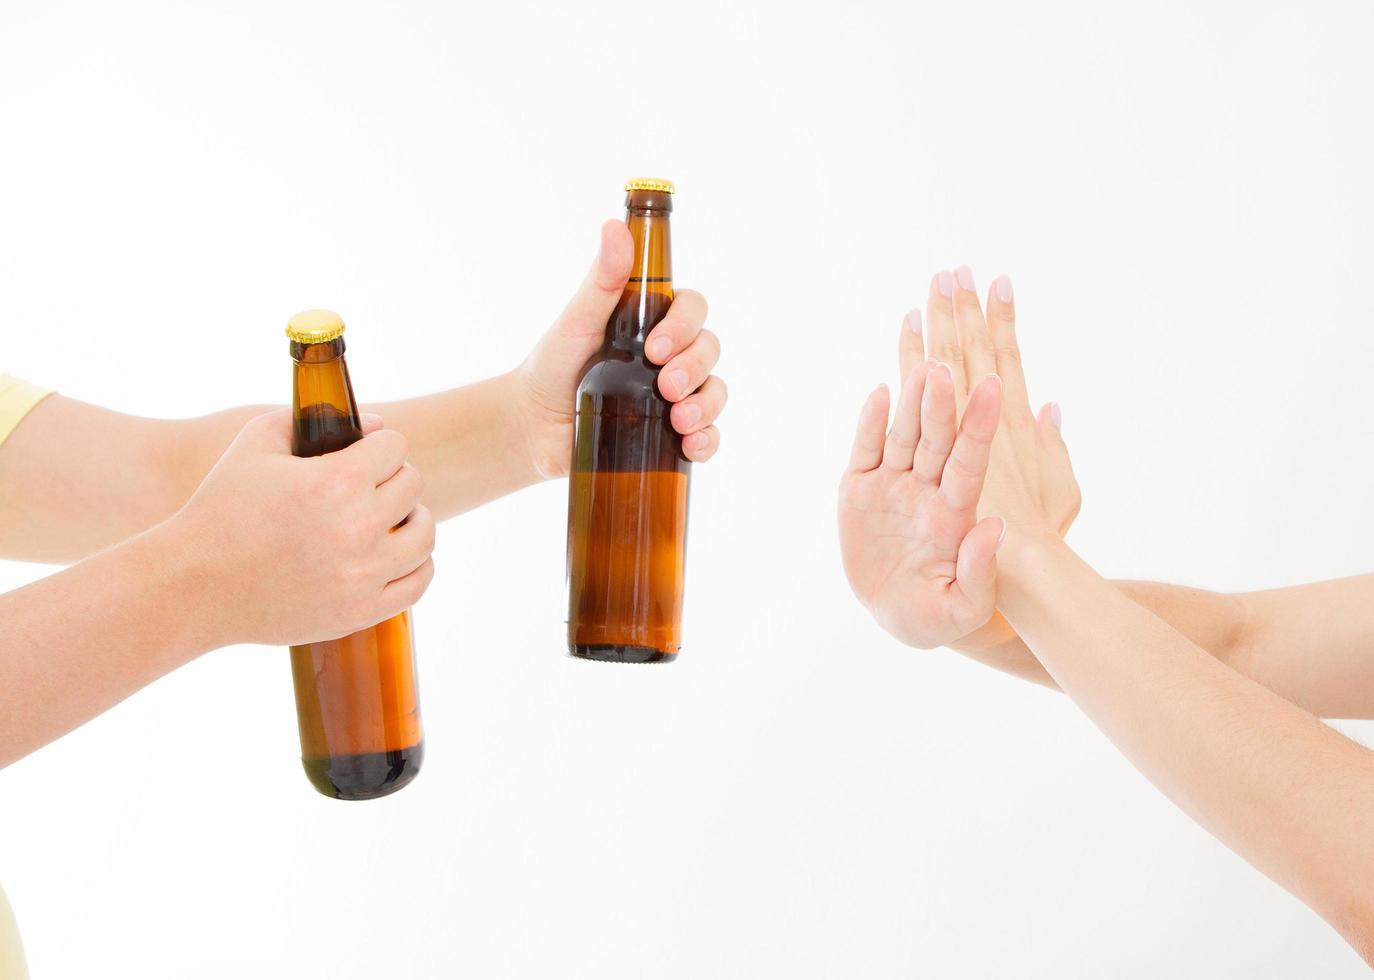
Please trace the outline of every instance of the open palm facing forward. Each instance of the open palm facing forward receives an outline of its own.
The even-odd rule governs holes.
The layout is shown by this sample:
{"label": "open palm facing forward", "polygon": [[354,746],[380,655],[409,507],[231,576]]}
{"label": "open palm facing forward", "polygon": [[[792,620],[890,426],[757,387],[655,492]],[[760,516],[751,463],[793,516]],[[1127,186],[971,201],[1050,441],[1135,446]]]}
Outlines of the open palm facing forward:
{"label": "open palm facing forward", "polygon": [[922,649],[945,645],[980,628],[993,616],[996,587],[995,555],[1006,526],[1000,517],[977,520],[977,508],[1000,411],[1001,381],[995,374],[982,379],[968,396],[961,423],[956,420],[955,385],[948,365],[926,361],[907,367],[891,428],[887,427],[890,400],[885,385],[871,394],[862,411],[850,462],[840,484],[839,523],[844,567],[853,591],[884,628],[905,643]]}

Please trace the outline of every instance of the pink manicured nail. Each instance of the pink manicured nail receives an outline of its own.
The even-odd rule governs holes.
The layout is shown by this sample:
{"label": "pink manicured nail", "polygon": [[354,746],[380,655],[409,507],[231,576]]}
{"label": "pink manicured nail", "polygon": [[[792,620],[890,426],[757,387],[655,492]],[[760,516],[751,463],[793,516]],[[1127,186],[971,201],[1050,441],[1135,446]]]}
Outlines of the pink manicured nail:
{"label": "pink manicured nail", "polygon": [[1062,413],[1059,403],[1051,403],[1050,412],[1050,421],[1057,430],[1062,430]]}
{"label": "pink manicured nail", "polygon": [[372,424],[381,425],[383,421],[382,417],[380,415],[373,413],[361,413],[359,417],[361,422],[365,424]]}
{"label": "pink manicured nail", "polygon": [[702,410],[698,405],[689,403],[682,406],[679,411],[680,418],[682,426],[689,429],[696,425],[702,415]]}
{"label": "pink manicured nail", "polygon": [[681,396],[685,396],[688,392],[687,388],[688,384],[688,378],[687,373],[683,370],[679,369],[670,373],[668,377],[669,388]]}
{"label": "pink manicured nail", "polygon": [[913,332],[919,335],[922,333],[922,318],[920,308],[914,308],[907,314],[906,319],[908,328]]}
{"label": "pink manicured nail", "polygon": [[966,265],[961,265],[956,271],[956,275],[960,288],[969,291],[973,291],[975,286],[970,267]]}
{"label": "pink manicured nail", "polygon": [[1002,518],[1002,527],[993,552],[995,553],[999,550],[1006,538],[1008,526],[1005,518]]}
{"label": "pink manicured nail", "polygon": [[996,295],[999,301],[1005,303],[1010,303],[1013,298],[1013,292],[1011,280],[1007,275],[1000,275],[995,281],[994,285]]}
{"label": "pink manicured nail", "polygon": [[952,297],[952,274],[947,270],[938,274],[937,281],[937,286],[941,295],[947,298]]}
{"label": "pink manicured nail", "polygon": [[658,337],[651,340],[646,346],[646,352],[650,357],[656,361],[662,361],[666,359],[671,352],[672,346],[671,341],[665,337]]}

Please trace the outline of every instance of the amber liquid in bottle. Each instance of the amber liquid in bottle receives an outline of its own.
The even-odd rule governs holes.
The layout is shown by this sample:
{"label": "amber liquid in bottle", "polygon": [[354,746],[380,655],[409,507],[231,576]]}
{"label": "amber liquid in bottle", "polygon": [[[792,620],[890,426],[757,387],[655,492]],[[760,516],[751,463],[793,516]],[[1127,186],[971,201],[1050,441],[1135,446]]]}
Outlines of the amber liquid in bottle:
{"label": "amber liquid in bottle", "polygon": [[[366,800],[388,795],[407,785],[419,771],[423,753],[410,614],[409,610],[381,623],[339,639],[290,647],[303,763],[309,781],[325,796],[348,800]],[[294,363],[293,453],[304,458],[343,449],[363,436],[345,361],[343,337],[321,343],[291,343]]]}
{"label": "amber liquid in bottle", "polygon": [[643,342],[666,313],[673,299],[669,221],[672,200],[668,191],[631,189],[626,199],[627,223],[634,241],[635,259],[629,283],[609,321],[603,346],[586,366],[579,385],[570,484],[568,562],[569,606],[569,653],[580,658],[619,662],[664,662],[674,660],[680,648],[690,463],[682,455],[681,439],[669,422],[670,403],[658,392],[658,367],[646,360]]}

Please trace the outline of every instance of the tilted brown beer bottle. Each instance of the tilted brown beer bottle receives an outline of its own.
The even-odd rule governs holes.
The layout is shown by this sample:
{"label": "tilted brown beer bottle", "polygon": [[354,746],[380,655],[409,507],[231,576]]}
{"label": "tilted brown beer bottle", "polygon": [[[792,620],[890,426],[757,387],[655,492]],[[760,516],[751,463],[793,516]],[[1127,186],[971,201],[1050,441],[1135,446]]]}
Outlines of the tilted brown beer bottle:
{"label": "tilted brown beer bottle", "polygon": [[690,464],[682,454],[682,440],[669,421],[670,404],[657,389],[659,369],[645,358],[644,341],[668,310],[673,298],[670,232],[673,187],[668,181],[640,179],[627,183],[626,220],[634,241],[634,258],[630,281],[608,322],[603,346],[587,363],[576,394],[576,421],[570,483],[568,565],[569,599],[569,653],[582,658],[618,662],[661,662],[674,660],[680,647]]}
{"label": "tilted brown beer bottle", "polygon": [[[313,785],[324,795],[347,800],[366,800],[388,795],[407,785],[419,771],[423,755],[410,614],[408,610],[381,623],[342,638],[290,647],[304,770]],[[343,322],[336,313],[313,309],[292,316],[287,329],[294,366],[293,405],[293,454],[311,458],[344,448],[362,438],[361,424],[344,357]],[[310,602],[308,583],[300,601]]]}

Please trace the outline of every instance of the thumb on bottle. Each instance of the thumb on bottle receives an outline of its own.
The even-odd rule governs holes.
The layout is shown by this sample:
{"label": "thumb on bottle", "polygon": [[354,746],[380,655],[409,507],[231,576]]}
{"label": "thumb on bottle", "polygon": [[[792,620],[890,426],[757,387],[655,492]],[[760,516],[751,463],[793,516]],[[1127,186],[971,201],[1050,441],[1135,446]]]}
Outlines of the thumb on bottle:
{"label": "thumb on bottle", "polygon": [[625,288],[633,263],[633,242],[629,231],[623,222],[608,220],[601,228],[600,245],[592,266],[559,320],[559,330],[577,335],[599,335],[604,332],[606,322]]}

